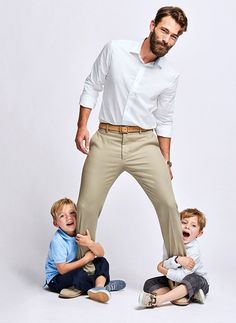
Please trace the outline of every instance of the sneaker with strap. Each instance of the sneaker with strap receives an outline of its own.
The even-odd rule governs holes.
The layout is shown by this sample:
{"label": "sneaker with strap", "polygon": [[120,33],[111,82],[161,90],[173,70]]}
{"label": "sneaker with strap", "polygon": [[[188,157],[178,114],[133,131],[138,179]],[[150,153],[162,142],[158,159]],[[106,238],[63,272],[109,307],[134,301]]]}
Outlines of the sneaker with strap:
{"label": "sneaker with strap", "polygon": [[156,295],[144,292],[141,292],[139,295],[139,305],[143,307],[146,307],[151,308],[156,306]]}
{"label": "sneaker with strap", "polygon": [[121,280],[111,280],[105,287],[107,291],[111,292],[114,291],[118,291],[123,289],[127,286],[126,285],[125,281]]}

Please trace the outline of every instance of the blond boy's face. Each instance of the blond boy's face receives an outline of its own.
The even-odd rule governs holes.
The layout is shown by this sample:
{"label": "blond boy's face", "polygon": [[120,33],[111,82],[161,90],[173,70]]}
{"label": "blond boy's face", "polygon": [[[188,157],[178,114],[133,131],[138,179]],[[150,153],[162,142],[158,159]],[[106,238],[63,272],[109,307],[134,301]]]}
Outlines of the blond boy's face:
{"label": "blond boy's face", "polygon": [[56,227],[60,227],[64,232],[71,236],[73,236],[75,235],[76,225],[76,211],[74,206],[72,205],[74,204],[65,204],[56,212],[56,216],[53,222]]}
{"label": "blond boy's face", "polygon": [[181,219],[183,238],[184,244],[190,243],[192,241],[198,237],[202,235],[203,232],[200,229],[198,218],[197,216],[191,216],[193,217],[185,218]]}

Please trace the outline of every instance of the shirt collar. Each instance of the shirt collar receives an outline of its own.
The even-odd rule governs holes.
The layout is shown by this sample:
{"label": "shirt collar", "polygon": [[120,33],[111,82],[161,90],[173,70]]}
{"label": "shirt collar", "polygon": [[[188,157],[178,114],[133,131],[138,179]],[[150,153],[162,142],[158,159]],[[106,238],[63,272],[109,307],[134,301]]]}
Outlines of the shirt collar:
{"label": "shirt collar", "polygon": [[[134,43],[134,44],[130,50],[130,54],[131,53],[138,55],[141,61],[140,55],[141,47],[145,39],[144,40],[140,40]],[[146,64],[144,65],[152,67],[157,66],[161,68],[162,68],[163,64],[163,60],[162,57],[160,58],[158,58],[154,61]]]}
{"label": "shirt collar", "polygon": [[69,235],[60,228],[59,227],[58,232],[65,240],[74,240],[75,238],[76,237],[72,236]]}

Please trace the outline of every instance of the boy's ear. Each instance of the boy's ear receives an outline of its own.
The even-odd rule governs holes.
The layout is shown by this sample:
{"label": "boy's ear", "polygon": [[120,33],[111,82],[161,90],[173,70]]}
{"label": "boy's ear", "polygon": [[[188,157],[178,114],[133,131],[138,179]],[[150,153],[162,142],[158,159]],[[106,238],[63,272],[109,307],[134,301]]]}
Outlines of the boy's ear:
{"label": "boy's ear", "polygon": [[200,231],[197,237],[199,237],[203,234],[203,230],[201,231]]}
{"label": "boy's ear", "polygon": [[56,219],[53,219],[53,225],[57,227],[59,227],[58,223],[57,223]]}

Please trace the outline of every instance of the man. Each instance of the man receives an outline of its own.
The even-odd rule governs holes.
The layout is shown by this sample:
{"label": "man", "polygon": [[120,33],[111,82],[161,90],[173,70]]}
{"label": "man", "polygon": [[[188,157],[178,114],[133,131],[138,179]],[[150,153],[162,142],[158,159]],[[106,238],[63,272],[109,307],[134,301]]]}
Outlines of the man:
{"label": "man", "polygon": [[[95,239],[97,221],[101,211],[108,192],[114,182],[121,173],[126,171],[132,175],[142,187],[152,202],[158,216],[166,249],[169,257],[176,255],[185,255],[179,216],[171,184],[172,177],[170,155],[171,133],[174,101],[178,79],[178,75],[170,66],[164,57],[175,44],[182,33],[187,30],[187,18],[182,10],[176,7],[164,7],[159,9],[154,20],[150,24],[150,35],[141,43],[133,41],[111,41],[105,46],[93,65],[91,73],[86,79],[84,89],[80,101],[80,113],[78,123],[78,128],[75,141],[78,149],[83,153],[88,154],[83,169],[78,205],[79,216],[77,230],[82,233],[89,229],[92,239]],[[94,135],[89,144],[89,135],[87,124],[91,110],[95,107],[99,91],[103,91],[103,98],[99,117],[100,121],[99,129]]]}

